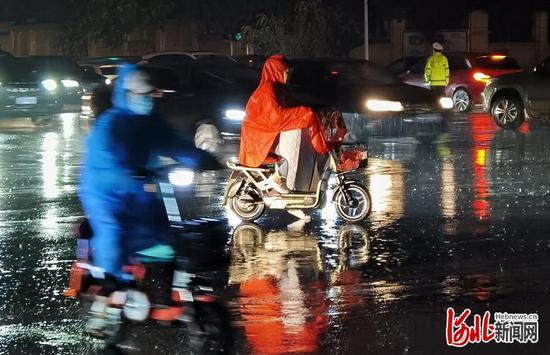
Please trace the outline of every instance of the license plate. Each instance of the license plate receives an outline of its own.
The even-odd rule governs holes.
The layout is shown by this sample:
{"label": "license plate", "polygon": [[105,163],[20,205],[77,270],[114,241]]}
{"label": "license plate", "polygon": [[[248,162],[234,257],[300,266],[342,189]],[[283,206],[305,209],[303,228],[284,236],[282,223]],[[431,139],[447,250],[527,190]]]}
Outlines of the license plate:
{"label": "license plate", "polygon": [[17,97],[16,100],[16,104],[21,105],[32,105],[37,104],[37,98],[35,97]]}

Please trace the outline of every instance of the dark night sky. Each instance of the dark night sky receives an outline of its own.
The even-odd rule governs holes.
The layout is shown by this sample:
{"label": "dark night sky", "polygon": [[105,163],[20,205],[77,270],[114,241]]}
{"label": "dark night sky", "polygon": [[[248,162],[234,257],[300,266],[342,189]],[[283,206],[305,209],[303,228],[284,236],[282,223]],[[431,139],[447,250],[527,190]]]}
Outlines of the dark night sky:
{"label": "dark night sky", "polygon": [[65,18],[66,14],[64,11],[64,0],[0,0],[0,19],[18,21],[22,21],[28,18],[35,18],[40,21],[56,21]]}
{"label": "dark night sky", "polygon": [[[398,17],[405,9],[408,14],[408,28],[416,30],[451,29],[464,28],[467,23],[467,13],[470,8],[486,8],[490,16],[490,27],[505,35],[506,39],[514,40],[513,36],[518,36],[517,41],[530,34],[532,11],[543,8],[550,9],[550,0],[524,0],[520,1],[504,0],[463,0],[454,4],[449,12],[449,2],[438,0],[369,0],[371,11],[371,27],[384,28],[384,19]],[[0,20],[11,20],[20,23],[29,22],[58,22],[70,17],[66,5],[71,0],[0,0]],[[359,23],[363,21],[362,0],[323,0],[330,4],[337,4],[341,6],[349,18]],[[268,9],[273,2],[273,8],[291,8],[295,0],[253,0],[255,4],[262,3]],[[212,2],[218,4],[220,9],[225,6],[240,6],[231,0],[219,0]],[[179,0],[180,4],[177,8],[184,12],[187,3],[200,0]],[[225,11],[212,11],[218,13],[225,17]],[[375,28],[370,28],[373,33]]]}

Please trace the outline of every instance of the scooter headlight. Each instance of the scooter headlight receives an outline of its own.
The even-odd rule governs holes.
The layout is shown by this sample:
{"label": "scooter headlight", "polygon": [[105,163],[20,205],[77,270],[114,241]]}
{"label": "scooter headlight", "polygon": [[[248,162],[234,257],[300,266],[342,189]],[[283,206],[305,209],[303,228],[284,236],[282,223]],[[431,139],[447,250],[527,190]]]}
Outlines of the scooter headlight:
{"label": "scooter headlight", "polygon": [[194,177],[195,175],[194,171],[187,169],[178,168],[170,172],[168,176],[169,180],[170,183],[175,186],[179,186],[182,187],[192,185],[194,181]]}
{"label": "scooter headlight", "polygon": [[246,115],[246,112],[242,110],[234,109],[230,109],[225,111],[225,118],[232,121],[243,121]]}

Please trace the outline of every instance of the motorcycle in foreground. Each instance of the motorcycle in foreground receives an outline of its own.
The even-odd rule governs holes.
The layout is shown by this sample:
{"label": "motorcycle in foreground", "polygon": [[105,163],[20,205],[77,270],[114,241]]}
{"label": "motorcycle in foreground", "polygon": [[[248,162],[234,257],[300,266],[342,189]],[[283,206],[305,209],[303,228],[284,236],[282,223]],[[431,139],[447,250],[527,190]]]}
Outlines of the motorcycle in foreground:
{"label": "motorcycle in foreground", "polygon": [[176,254],[171,291],[171,302],[169,306],[153,306],[150,301],[151,286],[143,283],[147,268],[138,259],[124,266],[124,271],[132,277],[132,281],[110,293],[107,300],[101,333],[96,332],[92,325],[96,295],[104,294],[105,281],[99,275],[103,273],[95,267],[91,258],[90,242],[93,237],[93,231],[85,218],[75,225],[75,233],[77,248],[77,259],[73,264],[70,272],[69,287],[63,294],[67,297],[79,300],[84,312],[88,315],[87,332],[93,336],[102,338],[108,346],[116,346],[124,342],[129,336],[133,327],[146,326],[156,324],[171,327],[180,327],[185,330],[188,340],[187,345],[194,354],[225,354],[231,352],[232,340],[231,321],[225,306],[218,296],[219,289],[216,285],[225,286],[224,277],[217,274],[217,270],[222,270],[227,257],[224,249],[223,226],[221,222],[209,219],[182,220],[175,195],[192,197],[194,190],[192,173],[185,169],[175,169],[169,173],[169,182],[158,182],[152,185],[150,177],[143,180],[149,185],[148,189],[160,194],[165,206],[168,217],[175,233],[173,243]]}

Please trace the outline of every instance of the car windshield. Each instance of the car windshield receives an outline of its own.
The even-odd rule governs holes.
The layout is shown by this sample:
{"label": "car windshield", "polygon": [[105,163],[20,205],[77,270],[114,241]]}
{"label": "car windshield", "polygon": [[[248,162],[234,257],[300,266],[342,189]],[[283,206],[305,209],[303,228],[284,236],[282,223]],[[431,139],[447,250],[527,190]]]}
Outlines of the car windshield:
{"label": "car windshield", "polygon": [[408,70],[414,65],[418,62],[422,60],[422,58],[420,57],[406,57],[408,58],[403,58],[396,60],[390,64],[386,67],[390,72],[396,75],[398,75],[403,73]]}
{"label": "car windshield", "polygon": [[26,58],[8,57],[0,57],[0,81],[4,81],[25,80],[30,77],[34,75],[34,71],[32,66]]}
{"label": "car windshield", "polygon": [[476,67],[482,69],[505,70],[518,70],[522,68],[517,61],[513,58],[509,57],[497,56],[485,56],[483,57],[478,57],[476,60]]}
{"label": "car windshield", "polygon": [[148,74],[154,87],[161,90],[181,90],[183,87],[177,75],[171,70],[167,68],[143,66],[141,69]]}
{"label": "car windshield", "polygon": [[70,60],[70,59],[62,57],[31,57],[30,60],[33,64],[38,70],[47,74],[56,75],[76,77],[82,77],[83,71],[77,63]]}
{"label": "car windshield", "polygon": [[25,58],[6,57],[2,57],[0,60],[0,69],[2,72],[25,73],[32,72],[33,68],[30,64],[28,60]]}
{"label": "car windshield", "polygon": [[290,85],[311,86],[325,86],[357,84],[392,84],[402,82],[398,78],[385,69],[373,63],[360,61],[354,62],[318,62],[308,61],[300,62],[291,61],[291,67],[293,68],[290,81]]}
{"label": "car windshield", "polygon": [[224,55],[214,54],[210,54],[206,53],[204,54],[194,54],[194,56],[198,59],[196,59],[198,62],[214,64],[221,65],[233,65],[238,64],[237,61],[230,57]]}
{"label": "car windshield", "polygon": [[[191,76],[195,86],[199,88],[208,89],[223,89],[229,87],[247,90],[253,90],[258,84],[260,77],[258,73],[254,70],[232,61],[230,62],[216,60],[212,61],[199,61],[191,67]],[[231,63],[231,65],[226,64]]]}
{"label": "car windshield", "polygon": [[105,76],[113,76],[117,75],[118,68],[122,65],[114,65],[112,66],[104,66],[100,68],[101,74]]}
{"label": "car windshield", "polygon": [[150,58],[147,61],[152,64],[159,65],[176,65],[180,64],[187,63],[193,60],[189,55],[183,54],[163,54],[161,55],[157,55]]}

